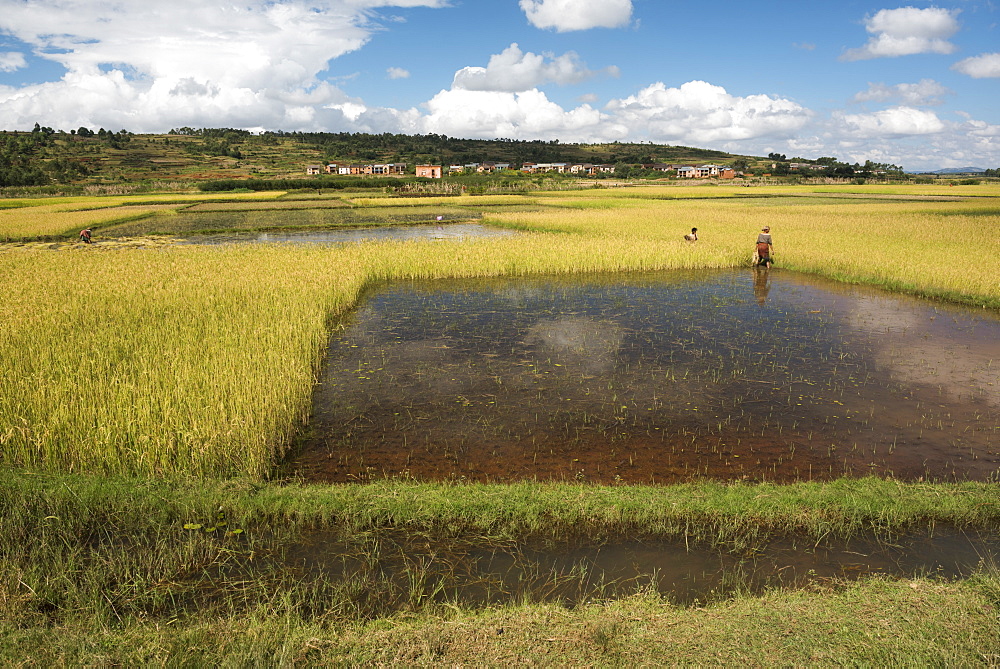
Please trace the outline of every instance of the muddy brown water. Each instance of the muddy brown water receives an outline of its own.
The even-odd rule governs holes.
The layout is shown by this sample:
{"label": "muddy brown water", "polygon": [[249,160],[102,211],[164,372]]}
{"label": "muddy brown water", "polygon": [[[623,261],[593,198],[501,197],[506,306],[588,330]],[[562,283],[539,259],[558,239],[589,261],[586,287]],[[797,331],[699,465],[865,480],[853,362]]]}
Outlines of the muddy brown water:
{"label": "muddy brown water", "polygon": [[677,542],[625,541],[596,546],[564,545],[484,545],[459,538],[434,539],[388,532],[344,538],[336,532],[317,532],[288,547],[281,553],[280,562],[308,583],[322,579],[341,588],[364,583],[354,596],[357,608],[370,613],[383,613],[433,601],[472,606],[496,605],[522,601],[547,601],[573,605],[596,599],[613,599],[644,591],[656,592],[680,604],[702,603],[741,592],[758,593],[766,589],[830,585],[872,575],[900,578],[932,576],[948,579],[967,577],[982,566],[995,564],[1000,554],[1000,537],[939,527],[934,533],[914,532],[887,538],[864,537],[820,542],[791,538],[777,539],[749,553],[736,553]]}
{"label": "muddy brown water", "polygon": [[962,308],[824,280],[787,271],[737,270],[395,283],[370,294],[331,336],[327,366],[315,391],[312,419],[283,472],[309,481],[354,482],[388,477],[466,481],[564,480],[602,483],[659,484],[703,478],[783,482],[875,474],[910,480],[997,480],[1000,462],[1000,315],[993,311]]}

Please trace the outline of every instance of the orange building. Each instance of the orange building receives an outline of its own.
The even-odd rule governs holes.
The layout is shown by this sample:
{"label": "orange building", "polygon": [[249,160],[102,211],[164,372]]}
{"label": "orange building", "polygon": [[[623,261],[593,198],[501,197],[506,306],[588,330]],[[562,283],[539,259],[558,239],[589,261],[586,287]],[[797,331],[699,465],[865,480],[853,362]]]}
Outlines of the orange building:
{"label": "orange building", "polygon": [[416,165],[416,177],[436,178],[440,179],[442,176],[442,165]]}

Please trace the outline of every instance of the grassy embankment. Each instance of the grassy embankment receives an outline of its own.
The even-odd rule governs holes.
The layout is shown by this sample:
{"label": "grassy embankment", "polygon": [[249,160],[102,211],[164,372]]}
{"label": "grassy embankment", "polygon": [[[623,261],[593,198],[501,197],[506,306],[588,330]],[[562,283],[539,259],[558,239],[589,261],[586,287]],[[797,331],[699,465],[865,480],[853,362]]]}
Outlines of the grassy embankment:
{"label": "grassy embankment", "polygon": [[[14,654],[35,649],[41,662],[195,660],[253,657],[461,662],[492,626],[507,630],[491,642],[487,661],[578,657],[585,662],[630,662],[637,653],[667,661],[876,662],[915,658],[942,663],[987,661],[1000,652],[995,571],[959,585],[922,580],[907,584],[870,581],[831,593],[779,593],[720,602],[703,611],[678,610],[652,596],[571,611],[533,605],[484,612],[425,610],[419,616],[364,623],[288,575],[258,579],[255,587],[224,588],[202,616],[191,611],[192,574],[244,553],[225,543],[184,532],[180,525],[223,506],[234,523],[284,536],[321,524],[476,532],[488,537],[610,535],[633,531],[743,544],[769,532],[800,531],[815,536],[875,529],[890,531],[927,521],[988,526],[998,521],[995,485],[921,486],[872,481],[775,487],[733,486],[615,489],[560,485],[487,488],[393,482],[332,489],[212,483],[213,478],[266,479],[306,411],[328,326],[370,285],[399,278],[510,275],[732,266],[745,262],[750,242],[764,222],[772,226],[779,266],[992,308],[1000,308],[998,194],[979,187],[956,187],[947,192],[980,196],[965,202],[862,201],[810,198],[794,190],[795,199],[655,200],[685,191],[650,189],[551,195],[545,211],[489,214],[499,224],[537,232],[519,238],[451,244],[384,243],[338,248],[169,248],[154,252],[68,253],[21,249],[0,254],[0,275],[8,289],[0,335],[0,443],[8,473],[3,481],[4,633]],[[47,233],[7,217],[0,234],[75,234],[79,221],[65,222],[55,215]],[[49,478],[24,474],[24,469],[99,475]],[[694,248],[679,239],[694,224],[703,238]],[[132,477],[168,477],[172,484],[145,483]]]}
{"label": "grassy embankment", "polygon": [[[741,590],[740,583],[695,607],[679,606],[636,583],[635,594],[618,601],[595,600],[573,608],[530,600],[485,608],[464,606],[438,595],[440,572],[428,573],[430,562],[448,561],[441,537],[478,537],[486,547],[542,535],[559,546],[572,537],[614,538],[630,532],[748,552],[777,535],[798,534],[805,550],[827,537],[877,529],[887,540],[907,526],[939,522],[979,528],[997,524],[996,489],[977,484],[911,485],[873,479],[779,486],[700,483],[662,488],[608,488],[560,485],[458,486],[387,482],[330,488],[48,475],[3,474],[0,495],[5,531],[0,538],[1,630],[6,662],[27,659],[38,665],[182,663],[259,664],[333,663],[506,664],[516,661],[618,664],[743,662],[756,664],[851,663],[989,664],[1000,648],[1000,581],[995,566],[959,583],[928,577],[814,583],[804,591],[774,590],[758,595]],[[316,528],[333,525],[376,546],[394,529],[426,541],[432,552],[413,557],[401,582],[381,573],[377,559],[348,580],[312,575],[281,559],[282,548],[302,542]],[[213,533],[183,530],[184,522],[214,523],[220,507],[229,524]],[[341,557],[332,544],[325,554],[333,569]]]}

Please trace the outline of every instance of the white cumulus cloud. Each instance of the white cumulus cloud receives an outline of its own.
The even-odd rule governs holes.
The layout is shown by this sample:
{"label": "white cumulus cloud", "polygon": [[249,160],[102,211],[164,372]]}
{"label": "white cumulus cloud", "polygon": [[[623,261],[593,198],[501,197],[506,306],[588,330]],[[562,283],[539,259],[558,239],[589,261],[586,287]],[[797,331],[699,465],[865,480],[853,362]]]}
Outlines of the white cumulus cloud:
{"label": "white cumulus cloud", "polygon": [[942,104],[942,97],[950,93],[949,89],[932,79],[923,79],[916,83],[906,83],[890,86],[880,83],[869,83],[869,89],[854,96],[854,101],[859,102],[873,101],[878,102],[897,102],[907,106],[930,106]]}
{"label": "white cumulus cloud", "polygon": [[622,124],[641,132],[653,140],[700,145],[716,145],[721,141],[744,140],[775,134],[789,134],[802,127],[811,117],[811,112],[793,101],[762,95],[739,97],[728,94],[724,88],[701,81],[690,81],[677,88],[668,88],[661,81],[649,86],[633,96],[610,102],[605,109]]}
{"label": "white cumulus cloud", "polygon": [[2,52],[0,55],[0,72],[12,72],[22,68],[26,67],[27,63],[23,53],[17,52]]}
{"label": "white cumulus cloud", "polygon": [[525,91],[550,82],[565,85],[577,83],[605,73],[614,76],[618,75],[618,68],[611,67],[599,72],[589,70],[579,59],[576,53],[570,52],[562,55],[525,53],[521,51],[517,43],[513,43],[502,52],[491,56],[487,67],[466,67],[455,73],[452,87],[480,91],[505,91],[512,92]]}
{"label": "white cumulus cloud", "polygon": [[945,130],[945,124],[932,112],[909,107],[900,106],[868,114],[847,114],[842,117],[843,123],[851,134],[861,137],[897,137],[934,134]]}
{"label": "white cumulus cloud", "polygon": [[968,134],[975,137],[987,139],[996,139],[1000,144],[1000,125],[990,124],[982,121],[974,120],[969,120],[966,125]]}
{"label": "white cumulus cloud", "polygon": [[542,29],[553,29],[559,32],[565,32],[601,28],[615,28],[627,25],[631,19],[632,7],[632,0],[520,0],[520,6],[533,26]]}
{"label": "white cumulus cloud", "polygon": [[422,120],[425,131],[463,137],[530,139],[551,139],[557,137],[579,142],[606,141],[623,138],[625,129],[616,127],[605,115],[586,104],[567,111],[546,97],[544,93],[535,89],[518,92],[490,91],[473,91],[456,88],[440,92],[424,105],[430,113]]}
{"label": "white cumulus cloud", "polygon": [[375,29],[371,10],[380,7],[444,7],[448,0],[245,0],[239,4],[205,3],[200,0],[175,0],[170,3],[153,3],[140,0],[35,0],[5,4],[0,29],[33,47],[35,53],[67,68],[63,80],[19,89],[13,94],[0,94],[0,124],[7,128],[30,126],[37,117],[54,126],[119,125],[135,131],[160,130],[175,124],[199,124],[210,118],[213,123],[246,127],[302,127],[315,113],[303,106],[341,102],[346,96],[316,78],[330,60],[362,47]]}
{"label": "white cumulus cloud", "polygon": [[865,27],[872,36],[863,47],[847,50],[841,59],[850,61],[928,53],[949,54],[957,48],[947,40],[958,31],[957,10],[934,8],[921,9],[912,7],[881,10],[874,15],[866,18]]}
{"label": "white cumulus cloud", "polygon": [[987,53],[981,55],[965,59],[953,65],[952,69],[974,78],[1000,78],[1000,53]]}

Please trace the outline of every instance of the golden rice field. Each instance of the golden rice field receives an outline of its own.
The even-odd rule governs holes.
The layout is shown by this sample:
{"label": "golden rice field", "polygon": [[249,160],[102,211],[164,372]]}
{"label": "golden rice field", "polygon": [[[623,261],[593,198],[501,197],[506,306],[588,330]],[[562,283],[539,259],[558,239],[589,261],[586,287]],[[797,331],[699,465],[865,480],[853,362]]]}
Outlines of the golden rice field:
{"label": "golden rice field", "polygon": [[[643,188],[544,194],[548,207],[538,212],[491,213],[484,221],[527,231],[527,235],[444,244],[429,242],[381,242],[337,247],[193,246],[72,253],[26,248],[0,250],[0,280],[6,288],[0,331],[0,446],[4,465],[56,470],[130,474],[268,477],[309,409],[312,386],[334,316],[352,307],[365,287],[392,279],[597,272],[733,266],[747,263],[759,228],[771,225],[777,266],[1000,309],[1000,187],[964,186],[947,188],[947,195],[973,196],[959,202],[815,197],[801,188],[701,189],[697,197],[683,195],[691,189]],[[107,215],[124,204],[78,199],[0,210],[0,237],[73,233],[83,219],[65,215]],[[875,187],[868,194],[938,195],[934,186],[892,187],[890,193]],[[692,246],[681,238],[694,225],[701,240]],[[720,200],[701,197],[708,190],[731,193]]]}
{"label": "golden rice field", "polygon": [[76,197],[36,199],[12,199],[0,203],[0,241],[74,235],[84,228],[107,226],[190,205],[191,203],[218,200],[264,201],[273,199],[283,193],[265,193],[229,194],[200,194],[196,195],[173,194],[109,197]]}

